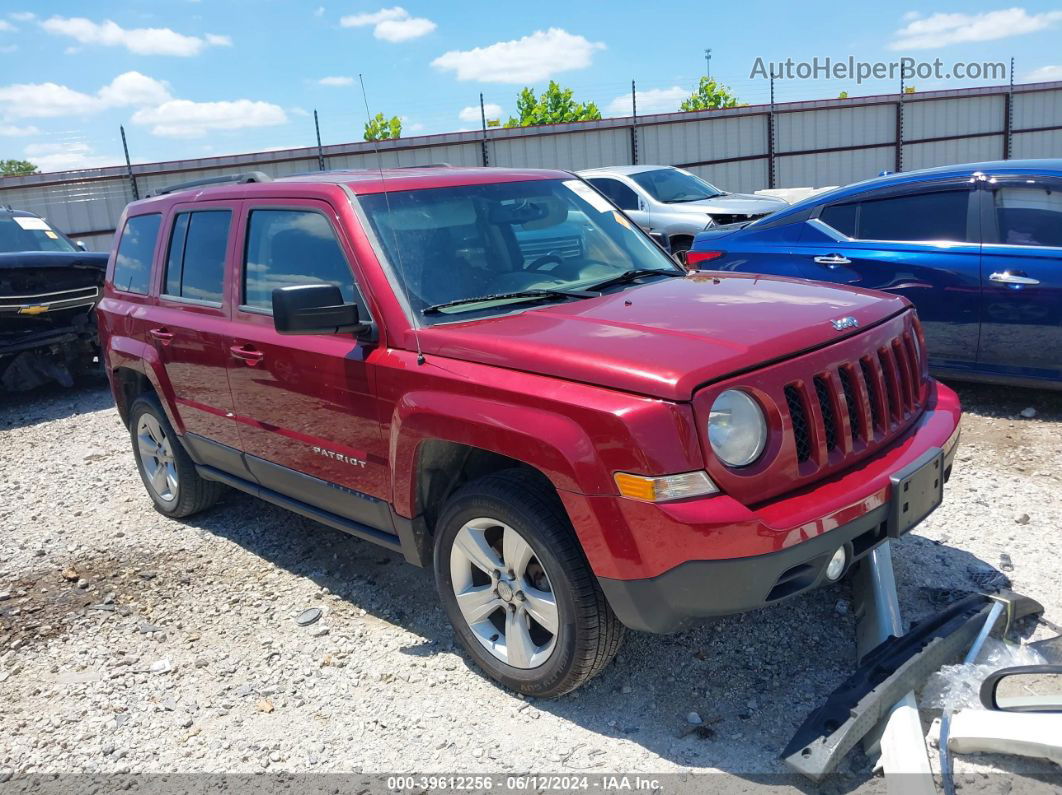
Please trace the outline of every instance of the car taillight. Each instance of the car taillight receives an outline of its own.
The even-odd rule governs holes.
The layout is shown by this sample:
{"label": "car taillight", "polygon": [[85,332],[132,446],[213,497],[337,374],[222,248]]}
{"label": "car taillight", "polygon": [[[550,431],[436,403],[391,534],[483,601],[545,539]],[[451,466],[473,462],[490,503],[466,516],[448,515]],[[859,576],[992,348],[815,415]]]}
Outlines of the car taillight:
{"label": "car taillight", "polygon": [[721,257],[726,253],[723,251],[713,250],[707,251],[689,250],[686,255],[686,262],[688,266],[693,267],[705,262],[711,261]]}

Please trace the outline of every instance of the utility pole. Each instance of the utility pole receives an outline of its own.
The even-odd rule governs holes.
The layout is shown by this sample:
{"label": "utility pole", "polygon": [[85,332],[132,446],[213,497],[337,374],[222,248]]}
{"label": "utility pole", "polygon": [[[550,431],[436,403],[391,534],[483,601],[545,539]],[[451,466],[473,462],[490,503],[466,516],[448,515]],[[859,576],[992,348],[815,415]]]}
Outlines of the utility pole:
{"label": "utility pole", "polygon": [[326,169],[322,146],[320,131],[319,126],[318,113],[315,108],[313,113],[314,117],[318,155],[319,171],[325,171]]}
{"label": "utility pole", "polygon": [[485,116],[484,94],[480,93],[479,98],[480,102],[481,114],[482,134],[481,145],[482,165],[486,168],[489,164],[489,160],[487,136],[487,124]]}
{"label": "utility pole", "polygon": [[127,168],[127,172],[134,201],[140,199],[139,195],[138,186],[132,170],[131,163],[124,126],[120,126],[120,131]]}
{"label": "utility pole", "polygon": [[710,48],[706,48],[704,51],[706,63],[706,76],[711,77],[710,65],[711,55],[712,50]]}

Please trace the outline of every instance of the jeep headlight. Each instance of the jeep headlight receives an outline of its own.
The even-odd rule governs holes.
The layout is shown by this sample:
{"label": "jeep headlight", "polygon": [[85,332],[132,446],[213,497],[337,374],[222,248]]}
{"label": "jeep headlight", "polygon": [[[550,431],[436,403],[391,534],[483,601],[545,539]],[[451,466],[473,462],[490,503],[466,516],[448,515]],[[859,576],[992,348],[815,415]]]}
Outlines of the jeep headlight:
{"label": "jeep headlight", "polygon": [[767,429],[765,416],[759,404],[746,392],[731,389],[723,392],[716,398],[710,410],[708,422],[708,433],[710,445],[717,456],[728,466],[738,467],[753,463],[762,453],[766,443]]}

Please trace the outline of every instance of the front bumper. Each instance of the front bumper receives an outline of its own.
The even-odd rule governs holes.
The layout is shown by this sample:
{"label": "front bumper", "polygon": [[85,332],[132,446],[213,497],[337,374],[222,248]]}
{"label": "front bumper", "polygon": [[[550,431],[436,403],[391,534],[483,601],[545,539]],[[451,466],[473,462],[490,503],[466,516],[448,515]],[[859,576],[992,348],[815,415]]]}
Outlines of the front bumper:
{"label": "front bumper", "polygon": [[[940,396],[950,405],[932,407],[899,445],[876,462],[867,462],[862,469],[808,490],[801,498],[811,498],[822,512],[828,495],[835,490],[852,496],[850,478],[873,487],[873,492],[823,518],[823,512],[816,519],[785,511],[791,522],[779,521],[772,530],[764,522],[765,515],[780,518],[779,509],[798,507],[789,498],[758,508],[756,524],[739,522],[726,528],[685,524],[685,558],[639,576],[622,576],[632,569],[614,565],[612,571],[595,570],[604,594],[620,620],[631,629],[660,633],[675,631],[693,619],[739,613],[774,604],[824,584],[826,565],[839,546],[847,548],[847,567],[897,532],[890,485],[877,485],[936,447],[943,450],[944,480],[949,477],[959,442],[958,406],[949,390]],[[653,531],[648,538],[661,556],[673,559],[669,536],[681,535],[682,522],[674,521],[661,536]],[[726,497],[684,502],[688,511],[703,512],[714,499],[719,509],[729,504]],[[644,513],[628,515],[628,519],[664,507],[618,500],[619,505]],[[636,548],[619,549],[617,544],[611,552],[627,551],[626,563],[644,566],[650,562],[645,554],[633,561]],[[879,469],[874,480],[868,478],[870,468]],[[703,552],[694,551],[698,542],[704,544]]]}

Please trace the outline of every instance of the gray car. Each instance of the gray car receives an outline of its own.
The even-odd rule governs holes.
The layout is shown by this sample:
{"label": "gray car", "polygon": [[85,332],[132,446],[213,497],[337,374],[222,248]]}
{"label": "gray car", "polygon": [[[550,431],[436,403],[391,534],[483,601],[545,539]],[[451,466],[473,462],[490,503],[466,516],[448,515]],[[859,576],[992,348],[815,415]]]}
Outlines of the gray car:
{"label": "gray car", "polygon": [[646,231],[663,234],[667,239],[673,253],[688,250],[696,234],[707,227],[754,220],[789,205],[782,199],[758,195],[730,193],[719,189],[692,173],[672,166],[641,165],[606,167],[577,172],[625,212]]}

